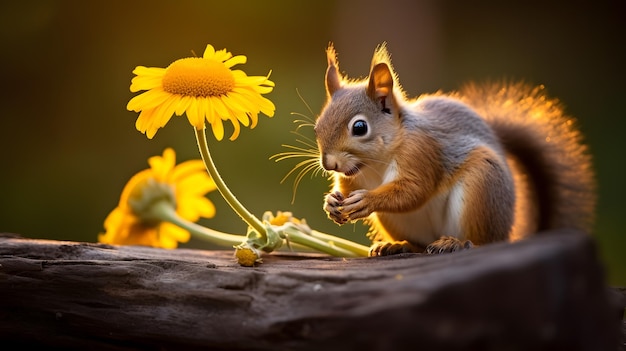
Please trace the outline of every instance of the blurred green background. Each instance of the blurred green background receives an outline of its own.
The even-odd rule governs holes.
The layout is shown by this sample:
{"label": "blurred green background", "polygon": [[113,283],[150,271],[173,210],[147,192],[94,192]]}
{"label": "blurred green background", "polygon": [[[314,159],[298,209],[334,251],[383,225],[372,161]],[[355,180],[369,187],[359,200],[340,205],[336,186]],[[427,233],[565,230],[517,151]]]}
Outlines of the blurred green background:
{"label": "blurred green background", "polygon": [[[322,194],[329,189],[325,177],[305,178],[299,188],[295,203],[291,204],[293,177],[283,184],[278,182],[295,163],[269,161],[269,156],[285,150],[280,144],[295,142],[292,112],[309,114],[297,91],[317,114],[324,101],[325,48],[330,41],[335,43],[342,71],[353,77],[366,76],[374,47],[386,40],[401,82],[409,95],[453,89],[470,80],[512,78],[546,86],[549,94],[562,100],[569,114],[577,117],[594,154],[599,184],[598,220],[594,234],[611,284],[626,286],[626,240],[622,232],[626,229],[624,160],[626,120],[623,104],[626,100],[624,51],[626,14],[623,1],[383,1],[175,1],[7,1],[0,4],[0,74],[2,82],[0,132],[0,232],[13,232],[28,237],[92,242],[103,229],[103,220],[116,205],[125,182],[136,172],[147,167],[147,157],[161,153],[166,146],[174,147],[180,161],[199,157],[192,130],[185,118],[175,118],[151,140],[135,130],[136,113],[127,111],[131,73],[136,65],[163,67],[180,58],[202,53],[207,43],[248,57],[248,63],[240,67],[250,75],[265,75],[271,69],[276,88],[269,96],[277,106],[275,118],[262,117],[256,130],[244,129],[237,142],[209,140],[216,163],[231,189],[252,212],[260,216],[266,210],[287,210],[307,219],[313,228],[365,242],[363,224],[338,227],[326,219],[322,209]],[[218,208],[218,217],[201,222],[219,230],[244,233],[245,227],[214,192],[209,195]],[[208,248],[206,244],[192,240],[186,247]]]}

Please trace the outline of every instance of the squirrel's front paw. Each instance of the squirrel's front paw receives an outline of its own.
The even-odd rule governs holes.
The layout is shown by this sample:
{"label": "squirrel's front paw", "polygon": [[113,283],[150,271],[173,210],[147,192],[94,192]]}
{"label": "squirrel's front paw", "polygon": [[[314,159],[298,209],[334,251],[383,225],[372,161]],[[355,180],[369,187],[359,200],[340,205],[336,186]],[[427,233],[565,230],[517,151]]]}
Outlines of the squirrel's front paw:
{"label": "squirrel's front paw", "polygon": [[347,218],[347,220],[351,221],[368,217],[372,212],[368,207],[368,202],[366,197],[368,193],[368,190],[360,189],[362,190],[357,190],[350,193],[347,198],[344,199],[342,203],[342,212]]}
{"label": "squirrel's front paw", "polygon": [[425,253],[428,254],[437,254],[446,253],[464,250],[472,248],[475,245],[469,240],[462,241],[454,237],[442,237],[427,246]]}
{"label": "squirrel's front paw", "polygon": [[347,222],[347,218],[342,214],[342,209],[344,198],[341,192],[337,191],[337,192],[327,194],[325,198],[325,204],[324,208],[329,218],[338,224],[344,224]]}

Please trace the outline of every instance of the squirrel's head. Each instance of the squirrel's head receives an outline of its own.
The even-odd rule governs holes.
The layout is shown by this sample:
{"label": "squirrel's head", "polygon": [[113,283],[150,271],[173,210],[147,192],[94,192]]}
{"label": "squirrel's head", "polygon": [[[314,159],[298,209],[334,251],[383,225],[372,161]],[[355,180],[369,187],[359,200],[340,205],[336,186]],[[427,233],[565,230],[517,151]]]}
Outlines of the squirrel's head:
{"label": "squirrel's head", "polygon": [[403,100],[403,93],[392,68],[389,55],[384,44],[375,49],[369,77],[358,81],[352,81],[345,78],[340,74],[335,51],[331,44],[327,50],[328,65],[325,81],[327,96],[327,102],[316,122],[315,129],[322,167],[326,170],[336,172],[346,177],[351,177],[365,171],[375,172],[389,162],[390,144],[397,141],[396,135],[401,132],[400,125],[400,104]]}

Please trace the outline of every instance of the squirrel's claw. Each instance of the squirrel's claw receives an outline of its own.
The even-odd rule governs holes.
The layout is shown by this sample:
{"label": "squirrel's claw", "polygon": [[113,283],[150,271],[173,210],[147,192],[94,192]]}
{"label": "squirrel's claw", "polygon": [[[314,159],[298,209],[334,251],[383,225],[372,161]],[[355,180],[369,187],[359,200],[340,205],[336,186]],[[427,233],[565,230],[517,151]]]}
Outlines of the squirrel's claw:
{"label": "squirrel's claw", "polygon": [[426,254],[436,254],[447,253],[469,249],[474,246],[470,240],[466,240],[462,241],[454,237],[444,236],[446,237],[442,237],[428,245],[425,251]]}
{"label": "squirrel's claw", "polygon": [[374,242],[370,248],[369,253],[370,257],[386,256],[404,253],[420,253],[424,251],[424,247],[419,246],[408,242],[409,241],[403,240],[405,241],[394,241],[390,242],[384,241]]}
{"label": "squirrel's claw", "polygon": [[325,198],[325,204],[324,209],[327,213],[328,217],[336,223],[340,225],[345,224],[348,220],[343,214],[342,208],[344,199],[342,192],[336,191],[336,192],[327,194]]}

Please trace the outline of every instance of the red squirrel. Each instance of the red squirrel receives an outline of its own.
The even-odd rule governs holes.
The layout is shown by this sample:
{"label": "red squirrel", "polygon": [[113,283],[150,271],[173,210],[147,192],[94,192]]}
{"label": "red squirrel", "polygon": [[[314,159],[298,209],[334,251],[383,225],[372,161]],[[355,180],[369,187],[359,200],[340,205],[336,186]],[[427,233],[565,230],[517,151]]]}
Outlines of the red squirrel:
{"label": "red squirrel", "polygon": [[595,202],[595,179],[587,146],[582,143],[582,135],[574,126],[574,119],[565,115],[557,100],[546,97],[542,87],[531,87],[521,83],[504,83],[484,85],[470,84],[457,93],[424,95],[414,99],[407,98],[392,67],[389,53],[383,43],[374,53],[369,76],[362,80],[350,80],[340,74],[336,53],[331,44],[327,50],[328,67],[325,78],[327,101],[314,126],[322,167],[333,175],[333,189],[325,197],[324,208],[330,219],[339,224],[364,219],[370,226],[369,237],[373,240],[370,257],[408,252],[442,253],[462,250],[477,245],[523,238],[535,232],[567,227],[590,231],[593,222]]}

